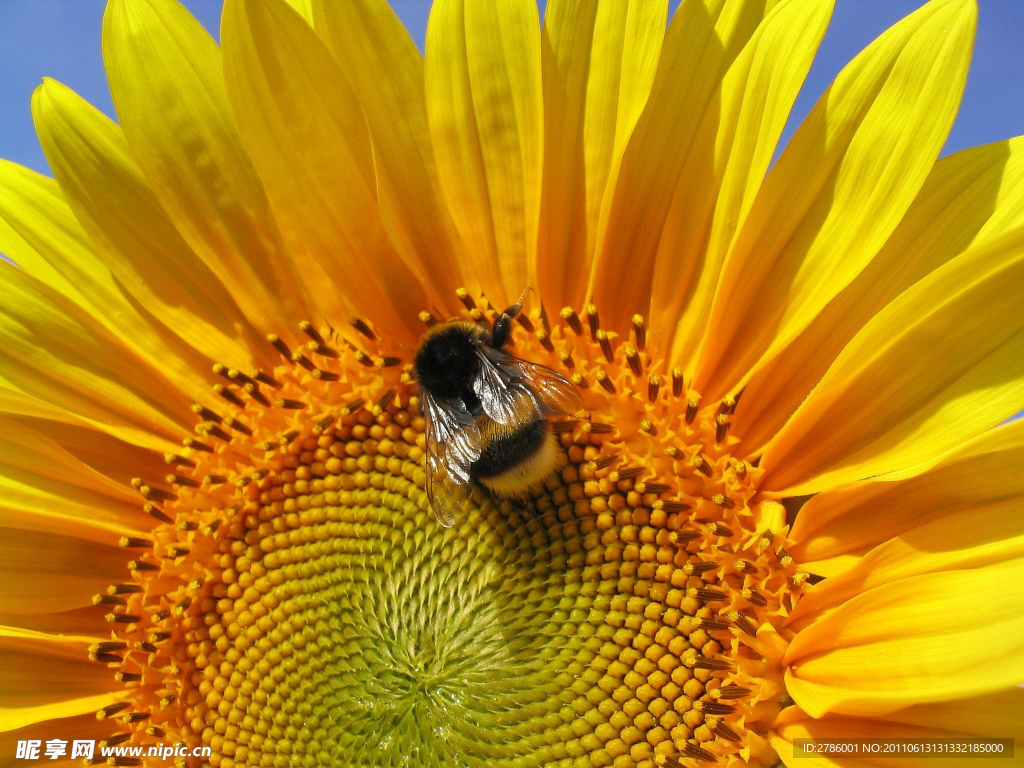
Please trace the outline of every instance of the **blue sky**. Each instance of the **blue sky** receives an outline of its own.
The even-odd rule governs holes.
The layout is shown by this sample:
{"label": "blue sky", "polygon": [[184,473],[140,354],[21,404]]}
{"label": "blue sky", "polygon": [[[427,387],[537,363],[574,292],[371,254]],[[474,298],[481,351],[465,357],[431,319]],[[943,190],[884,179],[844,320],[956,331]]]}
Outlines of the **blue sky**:
{"label": "blue sky", "polygon": [[[30,94],[45,75],[66,83],[110,115],[114,114],[102,69],[100,49],[100,22],[105,0],[0,0],[0,156],[47,173],[46,166],[32,127],[29,106]],[[1024,44],[1024,0],[979,0],[980,10],[977,43],[962,107],[943,154],[971,146],[1024,134]],[[834,17],[783,138],[785,142],[841,67],[884,29],[923,3],[919,0],[837,0]],[[393,5],[422,49],[429,0],[392,0]],[[221,0],[184,0],[185,4],[214,35],[218,26]]]}

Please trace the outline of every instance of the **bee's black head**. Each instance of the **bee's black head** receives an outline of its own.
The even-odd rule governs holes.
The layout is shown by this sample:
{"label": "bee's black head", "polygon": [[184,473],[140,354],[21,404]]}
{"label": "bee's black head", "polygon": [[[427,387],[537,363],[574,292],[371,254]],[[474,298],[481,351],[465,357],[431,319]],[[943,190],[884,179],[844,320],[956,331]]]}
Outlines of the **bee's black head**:
{"label": "bee's black head", "polygon": [[472,385],[479,371],[475,337],[460,323],[451,323],[436,328],[423,342],[417,352],[414,362],[416,374],[420,387],[439,397],[464,397],[467,392],[472,393]]}

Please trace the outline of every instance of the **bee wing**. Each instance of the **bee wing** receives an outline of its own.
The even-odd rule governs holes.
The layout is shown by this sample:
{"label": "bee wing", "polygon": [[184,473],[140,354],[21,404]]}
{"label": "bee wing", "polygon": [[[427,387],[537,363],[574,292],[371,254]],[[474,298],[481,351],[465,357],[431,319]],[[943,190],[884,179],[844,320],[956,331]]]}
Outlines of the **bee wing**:
{"label": "bee wing", "polygon": [[513,423],[521,419],[521,413],[524,407],[532,410],[530,416],[542,414],[540,406],[532,392],[525,384],[521,372],[511,362],[518,359],[494,348],[480,343],[478,350],[480,372],[473,385],[474,391],[480,401],[484,413],[491,419],[500,424]]}
{"label": "bee wing", "polygon": [[582,410],[583,403],[577,388],[563,376],[549,367],[524,360],[497,349],[481,346],[482,356],[501,373],[516,382],[516,386],[528,393],[540,416],[571,414]]}
{"label": "bee wing", "polygon": [[465,510],[470,480],[470,466],[479,458],[481,437],[475,421],[460,399],[436,397],[424,392],[422,396],[426,426],[426,489],[431,507],[439,523],[451,528]]}

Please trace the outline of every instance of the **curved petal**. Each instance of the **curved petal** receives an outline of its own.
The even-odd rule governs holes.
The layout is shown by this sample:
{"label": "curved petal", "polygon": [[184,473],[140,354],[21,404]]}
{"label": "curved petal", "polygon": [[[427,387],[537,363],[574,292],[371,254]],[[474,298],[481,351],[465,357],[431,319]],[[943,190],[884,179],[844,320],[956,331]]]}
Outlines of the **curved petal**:
{"label": "curved petal", "polygon": [[537,271],[538,285],[545,306],[557,309],[583,301],[581,281],[576,274],[587,261],[587,221],[586,174],[583,133],[587,96],[587,86],[595,24],[599,5],[597,0],[553,0],[546,5],[542,38],[542,64],[544,107],[544,159],[542,197],[538,239]]}
{"label": "curved petal", "polygon": [[[801,758],[792,761],[792,742],[798,738],[842,739],[846,738],[911,739],[1014,738],[1014,756],[999,765],[1017,766],[1024,765],[1024,718],[1019,717],[1024,708],[1024,689],[1012,688],[1007,690],[976,698],[913,706],[880,718],[856,717],[833,715],[815,718],[796,707],[790,707],[780,715],[773,727],[772,744],[790,767],[816,766],[817,758]],[[917,758],[901,754],[888,759],[881,755],[867,762],[851,759],[836,759],[819,764],[847,768],[858,768],[869,765],[875,766],[929,768],[935,765],[935,757]],[[976,768],[977,757],[944,757],[940,764],[952,768]]]}
{"label": "curved petal", "polygon": [[260,333],[278,333],[304,319],[319,322],[296,270],[284,248],[259,179],[240,142],[224,87],[220,51],[205,30],[176,0],[110,0],[104,13],[102,49],[113,101],[128,143],[170,220],[198,256],[231,287],[237,304]]}
{"label": "curved petal", "polygon": [[0,414],[7,414],[32,419],[47,420],[61,426],[68,425],[90,429],[89,422],[58,406],[43,401],[33,395],[13,390],[0,372]]}
{"label": "curved petal", "polygon": [[929,173],[955,116],[966,77],[977,11],[972,0],[934,0],[890,29],[846,66],[806,120],[768,176],[726,260],[697,366],[694,386],[706,399],[715,400],[742,385],[744,378],[788,344],[875,255],[898,224]]}
{"label": "curved petal", "polygon": [[[5,735],[0,740],[0,744],[7,741],[6,735],[9,730],[12,744],[22,739],[32,738],[31,733],[41,733],[52,738],[56,730],[55,724],[74,719],[76,726],[81,725],[83,737],[97,739],[109,735],[109,731],[97,731],[96,712],[120,700],[113,692],[105,692],[57,700],[52,703],[37,706],[15,707],[0,706],[0,734]],[[46,760],[45,764],[55,767],[81,765],[81,760],[69,761],[59,761]],[[65,732],[73,738],[74,727],[59,731],[62,736]],[[109,670],[104,669],[105,677],[111,678]],[[33,763],[18,761],[19,765],[30,765]],[[13,747],[8,755],[16,754]],[[62,671],[66,672],[68,668],[61,666]]]}
{"label": "curved petal", "polygon": [[[324,276],[313,290],[323,307],[341,300],[352,310],[375,323],[384,334],[414,343],[423,326],[417,314],[430,305],[420,285],[427,283],[427,274],[415,274],[396,252],[379,218],[372,147],[359,101],[332,56],[310,27],[281,0],[231,0],[225,4],[222,27],[225,77],[242,138],[263,181],[284,236],[293,253],[305,253]],[[341,321],[339,305],[327,315]]]}
{"label": "curved petal", "polygon": [[[160,376],[171,381],[194,400],[211,397],[203,378],[210,376],[210,361],[154,320],[146,308],[128,297],[109,269],[97,256],[55,181],[15,164],[0,160],[0,215],[10,227],[0,234],[15,232],[20,239],[12,255],[26,272],[51,286],[89,313],[100,324],[161,372]],[[7,252],[6,243],[0,240],[0,250]]]}
{"label": "curved petal", "polygon": [[[93,595],[105,591],[106,587],[127,577],[130,555],[116,544],[116,536],[108,533],[108,539],[113,545],[103,544],[64,534],[4,527],[0,532],[0,613],[21,614],[52,613],[88,606]],[[96,626],[97,634],[103,634],[103,625],[99,622]]]}
{"label": "curved petal", "polygon": [[1024,498],[1024,420],[1018,420],[983,433],[925,472],[903,480],[865,482],[816,494],[800,509],[790,534],[791,543],[786,547],[802,566],[814,573],[821,572],[816,566],[829,559],[827,576],[839,570],[840,559],[850,567],[867,551],[907,532],[949,516],[1003,500]]}
{"label": "curved petal", "polygon": [[[46,226],[25,227],[18,219],[39,212],[39,203],[26,205],[25,195],[18,195],[12,201],[14,209],[21,212],[21,217],[10,216],[19,227],[12,226],[0,212],[0,249],[5,261],[14,263],[80,306],[89,307],[90,303],[76,285],[79,281],[73,272],[67,278],[35,246],[42,247],[50,256],[68,254],[78,258],[56,258],[55,263],[70,268],[81,269],[83,263],[90,265],[88,246],[79,247],[85,238],[65,237],[63,224],[70,220],[72,229],[76,223],[68,210],[65,215],[54,216],[53,212],[66,213],[54,205],[43,218]],[[0,158],[0,173],[6,172],[10,178],[42,182],[25,186],[34,192],[46,191],[43,207],[55,200],[60,200],[59,186],[52,180]],[[3,206],[5,197],[10,194],[9,184],[0,184],[0,206]],[[37,233],[46,238],[42,241],[33,235]],[[25,237],[32,238],[31,244]]]}
{"label": "curved petal", "polygon": [[[15,428],[26,428],[58,446],[71,455],[79,462],[123,487],[129,486],[133,478],[159,478],[168,473],[165,457],[151,450],[128,443],[106,432],[92,428],[83,423],[72,423],[29,415],[11,414],[10,419]],[[0,405],[0,415],[4,411]]]}
{"label": "curved petal", "polygon": [[105,665],[92,662],[87,657],[88,645],[97,640],[93,637],[66,636],[62,637],[10,627],[0,627],[0,652],[4,659],[4,674],[0,676],[0,731],[9,731],[47,720],[70,717],[97,710],[118,700],[110,691],[112,680],[110,671]]}
{"label": "curved petal", "polygon": [[847,343],[881,309],[911,285],[958,254],[1024,224],[1024,137],[964,150],[939,160],[903,220],[874,260],[807,327],[798,337],[752,377],[735,412],[731,433],[743,440],[737,450],[750,455],[765,445],[803,401]]}
{"label": "curved petal", "polygon": [[[648,102],[660,63],[666,32],[668,0],[608,0],[597,3],[592,42],[588,40],[590,58],[583,126],[586,196],[587,241],[586,252],[589,261],[579,264],[574,285],[570,285],[569,296],[582,295],[588,287],[599,236],[599,220],[606,200],[615,190],[613,180],[633,132]],[[721,6],[721,0],[712,0],[712,8]]]}
{"label": "curved petal", "polygon": [[[159,478],[167,472],[166,453],[162,456],[152,449],[180,449],[172,443],[143,430],[111,428],[110,422],[95,423],[24,393],[5,387],[8,383],[0,374],[0,417],[6,417],[12,422],[42,435],[88,467],[124,486],[128,486],[134,478]],[[131,441],[117,437],[114,433],[141,438]],[[24,372],[25,366],[13,366]],[[29,381],[36,373],[30,372]]]}
{"label": "curved petal", "polygon": [[760,466],[766,470],[761,489],[795,496],[838,487],[863,478],[890,473],[892,480],[922,472],[968,440],[1010,418],[1024,400],[1024,313],[1019,312],[1024,296],[1024,227],[958,256],[910,288],[878,314],[850,342],[800,408],[767,447]]}
{"label": "curved petal", "polygon": [[136,356],[133,350],[103,327],[98,320],[63,296],[15,267],[0,264],[0,280],[6,304],[0,310],[0,385],[69,412],[92,425],[130,442],[163,451],[176,450],[175,443],[187,434],[190,400]]}
{"label": "curved petal", "polygon": [[1019,497],[994,504],[949,515],[909,531],[872,549],[849,570],[825,579],[814,592],[803,595],[787,621],[789,627],[798,626],[868,589],[920,574],[976,568],[1017,558],[1024,558],[1024,498]]}
{"label": "curved petal", "polygon": [[312,26],[314,22],[313,0],[285,0],[306,22]]}
{"label": "curved petal", "polygon": [[881,716],[913,704],[946,701],[992,693],[1012,687],[1024,678],[1024,567],[1024,558],[976,569],[913,576],[863,592],[798,632],[784,656],[787,689],[801,708],[816,718],[828,713]]}
{"label": "curved petal", "polygon": [[5,526],[36,531],[68,534],[106,544],[123,535],[133,535],[151,528],[140,508],[139,499],[132,489],[116,482],[87,466],[57,444],[24,424],[0,417],[0,508]]}
{"label": "curved petal", "polygon": [[671,366],[690,368],[703,335],[725,255],[736,231],[740,228],[761,185],[793,103],[802,84],[831,15],[833,0],[793,0],[779,4],[769,13],[724,76],[718,92],[707,109],[674,189],[670,207],[658,243],[653,272],[650,322],[652,342],[664,345]]}
{"label": "curved petal", "polygon": [[81,635],[90,636],[96,633],[98,627],[102,627],[110,606],[90,604],[68,610],[28,614],[5,613],[0,610],[0,626],[8,626],[45,633],[64,635]]}
{"label": "curved petal", "polygon": [[596,252],[587,292],[601,308],[603,322],[617,331],[625,330],[633,313],[648,313],[654,264],[660,237],[672,202],[672,195],[689,152],[694,148],[694,139],[707,109],[718,109],[713,98],[721,86],[723,76],[757,29],[767,11],[764,0],[711,0],[681,4],[667,31],[650,96],[623,153],[620,164],[612,166],[598,224]]}
{"label": "curved petal", "polygon": [[429,128],[437,160],[440,185],[467,253],[468,274],[476,275],[495,307],[510,304],[526,285],[536,282],[535,265],[542,178],[543,148],[543,107],[539,19],[535,0],[438,0],[432,7],[427,31],[425,76]]}
{"label": "curved petal", "polygon": [[1015,758],[1018,764],[1024,763],[1024,751],[1019,751],[1024,740],[1024,718],[1019,716],[1024,709],[1024,688],[1012,687],[1005,690],[991,693],[981,697],[912,706],[887,715],[886,720],[895,724],[921,728],[933,728],[957,734],[980,737],[1012,738],[1016,741]]}
{"label": "curved petal", "polygon": [[[50,739],[59,738],[68,742],[67,756],[70,752],[73,740],[87,740],[98,741],[109,735],[109,725],[97,721],[95,712],[116,700],[113,694],[109,694],[104,698],[91,697],[43,707],[37,709],[39,720],[8,730],[9,726],[0,720],[0,767],[11,768],[18,765],[27,766],[41,764],[52,766],[81,764],[80,757],[73,761],[46,758],[44,749],[40,750],[39,761],[15,760],[18,741],[37,740],[43,743]],[[78,710],[83,713],[64,715]],[[54,716],[47,716],[50,711]]]}
{"label": "curved petal", "polygon": [[33,114],[43,149],[68,204],[120,286],[186,343],[211,359],[242,370],[254,368],[253,354],[259,355],[267,346],[245,319],[222,283],[184,242],[164,213],[131,153],[120,128],[64,85],[48,79],[33,93]]}
{"label": "curved petal", "polygon": [[[0,385],[0,414],[41,433],[90,467],[118,482],[128,486],[135,477],[152,478],[158,477],[166,472],[166,462],[158,453],[135,442],[128,442],[67,411],[26,394]],[[142,444],[154,442],[152,436]],[[166,444],[159,438],[156,442]]]}
{"label": "curved petal", "polygon": [[454,314],[457,310],[455,291],[469,279],[460,274],[462,259],[456,242],[454,224],[440,196],[438,174],[429,137],[424,78],[424,61],[406,29],[385,0],[354,0],[342,3],[318,0],[313,3],[316,31],[324,39],[356,93],[373,143],[381,215],[393,238],[414,265],[415,273],[429,277],[427,288],[431,301]]}

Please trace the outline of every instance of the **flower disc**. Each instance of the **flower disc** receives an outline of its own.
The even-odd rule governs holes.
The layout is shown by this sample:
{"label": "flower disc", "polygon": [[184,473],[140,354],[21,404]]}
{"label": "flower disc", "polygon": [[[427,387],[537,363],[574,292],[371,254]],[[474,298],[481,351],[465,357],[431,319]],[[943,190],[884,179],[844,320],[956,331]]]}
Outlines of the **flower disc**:
{"label": "flower disc", "polygon": [[[766,615],[793,601],[803,579],[784,550],[772,550],[773,530],[784,526],[784,509],[771,501],[749,508],[755,468],[730,456],[729,418],[736,399],[701,407],[700,396],[646,353],[644,321],[637,316],[629,344],[600,329],[596,307],[587,307],[584,321],[568,308],[554,328],[537,313],[520,321],[514,353],[556,367],[582,391],[587,411],[550,421],[568,460],[560,470],[518,498],[497,498],[475,484],[459,524],[445,529],[433,517],[424,487],[424,423],[410,366],[362,320],[360,347],[302,324],[311,340],[298,352],[271,336],[286,361],[272,373],[227,371],[217,390],[228,405],[222,414],[197,405],[199,440],[186,440],[188,456],[169,454],[171,491],[137,480],[149,512],[162,521],[152,539],[123,542],[145,551],[131,566],[137,583],[110,587],[120,644],[94,649],[97,659],[118,664],[132,708],[118,717],[134,728],[133,742],[159,730],[211,748],[214,765],[555,765],[604,765],[731,754],[748,746],[761,751],[770,721],[785,703],[778,660],[784,645],[772,631],[758,633]],[[485,323],[493,319],[463,292],[468,317]]]}

